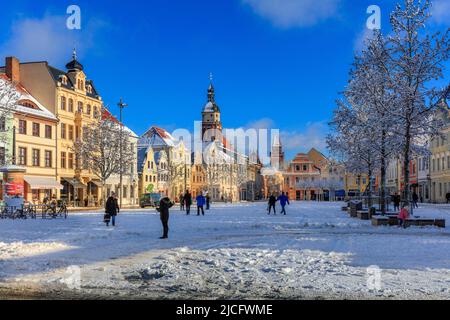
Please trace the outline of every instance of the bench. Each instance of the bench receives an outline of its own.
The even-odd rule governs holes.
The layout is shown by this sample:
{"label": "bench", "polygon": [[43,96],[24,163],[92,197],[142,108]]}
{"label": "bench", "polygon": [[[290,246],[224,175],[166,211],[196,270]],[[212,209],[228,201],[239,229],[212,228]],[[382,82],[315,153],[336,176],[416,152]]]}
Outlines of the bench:
{"label": "bench", "polygon": [[[428,226],[435,226],[441,228],[445,228],[445,219],[421,218],[410,218],[405,220],[405,227],[416,226],[421,226],[419,227]],[[372,216],[372,226],[399,226],[399,220],[397,216]]]}
{"label": "bench", "polygon": [[357,212],[357,218],[361,219],[362,220],[369,220],[369,211],[359,210]]}

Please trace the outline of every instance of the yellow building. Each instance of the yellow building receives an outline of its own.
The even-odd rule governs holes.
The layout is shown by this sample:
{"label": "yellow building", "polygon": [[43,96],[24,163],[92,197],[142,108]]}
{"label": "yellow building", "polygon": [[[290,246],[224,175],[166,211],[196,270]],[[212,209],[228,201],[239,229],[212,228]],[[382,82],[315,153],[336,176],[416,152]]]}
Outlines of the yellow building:
{"label": "yellow building", "polygon": [[56,195],[61,198],[69,200],[69,204],[73,204],[77,206],[100,205],[101,184],[96,176],[82,165],[82,159],[76,159],[73,148],[75,140],[82,136],[82,127],[95,125],[101,115],[102,100],[95,88],[93,81],[89,80],[83,70],[83,66],[77,60],[75,51],[72,60],[66,65],[67,71],[63,71],[48,65],[48,62],[37,62],[21,63],[13,57],[13,63],[20,72],[21,84],[52,113],[59,119],[55,133],[56,143],[56,179],[63,185],[63,189]]}
{"label": "yellow building", "polygon": [[4,81],[10,81],[14,78],[14,85],[19,98],[14,108],[9,120],[2,119],[2,130],[10,132],[8,139],[15,141],[7,144],[9,149],[15,148],[15,150],[8,150],[8,159],[4,158],[6,150],[2,150],[2,163],[17,165],[25,169],[24,182],[24,199],[36,203],[42,202],[45,197],[49,199],[59,191],[63,187],[55,180],[57,163],[56,154],[57,147],[55,138],[58,119],[25,89],[20,82],[20,71],[17,65],[13,68],[12,59],[8,57],[7,66],[4,70],[5,74],[0,74],[0,78]]}
{"label": "yellow building", "polygon": [[154,150],[150,147],[142,147],[138,149],[138,173],[139,177],[138,190],[139,197],[140,196],[145,193],[152,193],[157,192],[157,185],[158,171],[154,156]]}
{"label": "yellow building", "polygon": [[438,203],[447,203],[447,194],[450,193],[450,111],[447,105],[445,103],[442,110],[437,114],[444,123],[444,125],[441,131],[442,137],[436,137],[431,140],[430,147],[431,154],[430,161],[431,194],[431,202]]}

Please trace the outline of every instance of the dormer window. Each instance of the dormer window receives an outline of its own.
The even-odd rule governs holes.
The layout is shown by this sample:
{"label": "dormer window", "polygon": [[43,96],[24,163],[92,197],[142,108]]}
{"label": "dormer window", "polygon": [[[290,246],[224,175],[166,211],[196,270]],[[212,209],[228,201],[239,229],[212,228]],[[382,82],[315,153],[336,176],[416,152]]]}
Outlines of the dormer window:
{"label": "dormer window", "polygon": [[67,77],[65,75],[61,75],[60,78],[60,80],[63,85],[67,85]]}
{"label": "dormer window", "polygon": [[91,94],[92,94],[92,87],[90,84],[86,86],[87,90],[88,93]]}
{"label": "dormer window", "polygon": [[39,110],[38,106],[34,103],[32,101],[26,100],[22,100],[18,102],[18,104],[24,107],[26,107],[32,109]]}
{"label": "dormer window", "polygon": [[80,79],[78,79],[77,84],[78,90],[84,90],[84,81]]}

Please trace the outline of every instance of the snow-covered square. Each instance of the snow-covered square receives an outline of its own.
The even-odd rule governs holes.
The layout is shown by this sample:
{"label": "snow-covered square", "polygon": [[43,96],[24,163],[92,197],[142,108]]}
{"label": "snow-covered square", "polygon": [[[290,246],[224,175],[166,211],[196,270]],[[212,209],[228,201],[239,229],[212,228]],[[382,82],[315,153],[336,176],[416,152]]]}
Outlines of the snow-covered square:
{"label": "snow-covered square", "polygon": [[[103,212],[71,213],[67,220],[0,220],[0,297],[105,298],[162,299],[354,299],[450,299],[450,230],[432,227],[403,229],[396,227],[373,227],[370,222],[351,218],[339,209],[343,203],[295,202],[288,207],[287,215],[267,215],[266,203],[214,204],[204,217],[193,212],[188,216],[177,208],[171,209],[169,240],[159,240],[162,231],[158,213],[151,209],[122,211],[119,215],[116,227],[106,227],[102,222]],[[423,217],[450,218],[450,206],[424,205],[414,213]]]}

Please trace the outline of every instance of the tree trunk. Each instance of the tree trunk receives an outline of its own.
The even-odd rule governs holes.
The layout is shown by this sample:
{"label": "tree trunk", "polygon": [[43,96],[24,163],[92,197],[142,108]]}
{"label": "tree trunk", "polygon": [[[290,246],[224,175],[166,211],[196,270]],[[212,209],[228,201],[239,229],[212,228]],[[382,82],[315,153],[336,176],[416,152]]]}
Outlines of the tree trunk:
{"label": "tree trunk", "polygon": [[368,185],[366,191],[368,188],[368,204],[369,212],[372,205],[372,184],[371,180],[372,172],[372,165],[369,165],[368,172]]}
{"label": "tree trunk", "polygon": [[385,145],[386,137],[386,133],[383,129],[382,136],[381,156],[380,175],[380,180],[381,178],[380,185],[380,199],[382,216],[386,214],[386,201],[385,203],[386,193],[385,187],[386,185],[386,152]]}
{"label": "tree trunk", "polygon": [[104,180],[102,180],[102,202],[101,202],[103,206],[104,208],[106,204],[106,181]]}
{"label": "tree trunk", "polygon": [[410,129],[410,125],[408,121],[407,125],[405,137],[406,142],[405,140],[404,159],[404,186],[403,195],[404,201],[408,202],[409,204],[410,196],[410,170],[409,166],[410,162],[410,146],[411,140]]}

